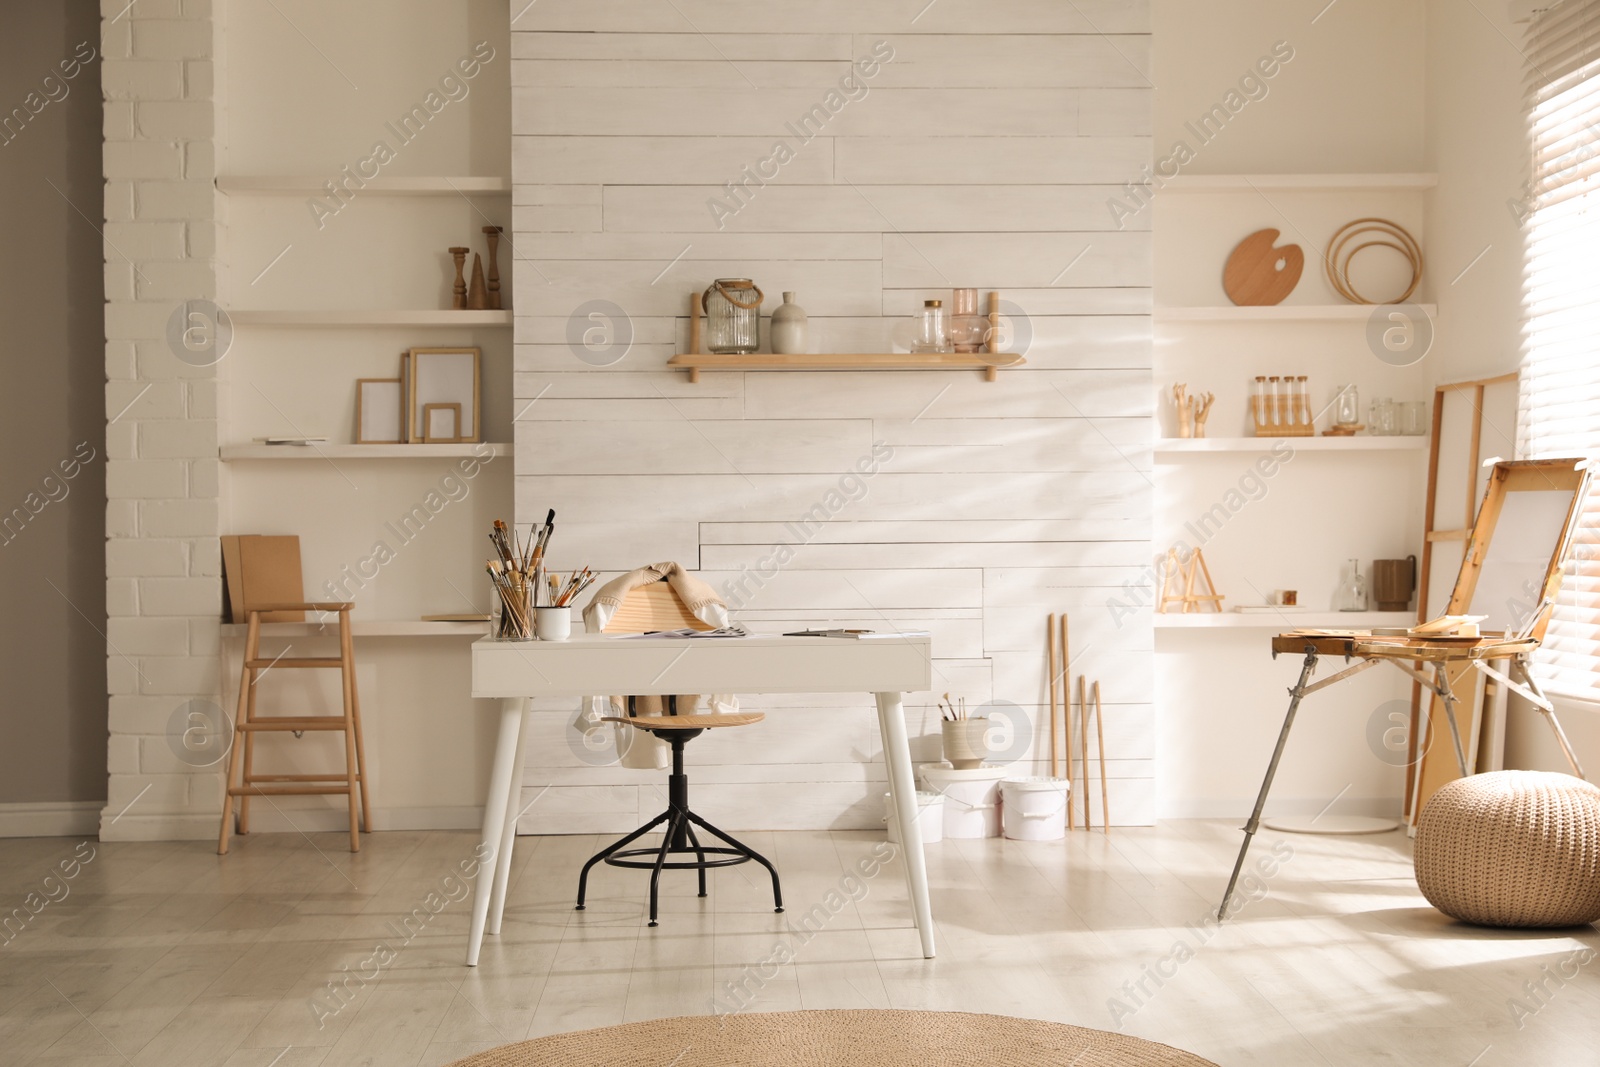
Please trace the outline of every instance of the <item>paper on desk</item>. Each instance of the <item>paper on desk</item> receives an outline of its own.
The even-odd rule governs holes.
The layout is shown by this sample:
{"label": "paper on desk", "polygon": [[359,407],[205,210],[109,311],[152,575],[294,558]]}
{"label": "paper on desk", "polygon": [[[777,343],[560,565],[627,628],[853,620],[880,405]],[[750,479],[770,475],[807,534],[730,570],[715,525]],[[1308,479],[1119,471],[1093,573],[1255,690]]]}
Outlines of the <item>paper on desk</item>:
{"label": "paper on desk", "polygon": [[734,624],[729,626],[710,630],[696,630],[692,628],[686,628],[664,631],[656,631],[634,634],[613,635],[617,639],[707,639],[740,638],[753,636],[743,625]]}

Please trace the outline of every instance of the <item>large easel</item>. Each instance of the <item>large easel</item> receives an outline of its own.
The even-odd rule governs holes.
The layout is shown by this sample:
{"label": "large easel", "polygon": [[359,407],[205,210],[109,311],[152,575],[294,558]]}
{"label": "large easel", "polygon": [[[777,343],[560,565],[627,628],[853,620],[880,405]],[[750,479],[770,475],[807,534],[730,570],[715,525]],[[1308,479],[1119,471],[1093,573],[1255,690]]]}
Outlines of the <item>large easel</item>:
{"label": "large easel", "polygon": [[[1463,777],[1469,774],[1456,713],[1458,701],[1450,678],[1462,670],[1482,674],[1524,697],[1544,715],[1573,771],[1580,778],[1585,776],[1550,703],[1532,674],[1530,659],[1545,634],[1583,510],[1590,479],[1581,459],[1496,462],[1490,476],[1445,614],[1463,614],[1470,606],[1509,493],[1555,491],[1572,494],[1561,530],[1545,572],[1538,606],[1519,632],[1478,637],[1374,636],[1370,632],[1294,630],[1272,638],[1272,653],[1304,653],[1300,679],[1290,691],[1290,703],[1217,916],[1223,919],[1267,799],[1301,701],[1306,696],[1385,662],[1410,676],[1439,700],[1449,727],[1456,762]],[[1310,681],[1321,656],[1337,655],[1361,661],[1317,682]]]}
{"label": "large easel", "polygon": [[[1484,429],[1490,389],[1510,384],[1514,393],[1518,375],[1514,372],[1493,377],[1439,384],[1435,390],[1425,503],[1424,536],[1418,569],[1417,622],[1422,624],[1434,614],[1429,602],[1438,544],[1462,544],[1463,554],[1474,525],[1485,436]],[[1426,719],[1422,705],[1424,685],[1412,684],[1403,814],[1412,826],[1432,791],[1454,776],[1449,763],[1433,746],[1435,739],[1427,729],[1442,710],[1435,695],[1430,693]],[[1448,419],[1452,426],[1464,418],[1466,442],[1464,464],[1454,463],[1454,453],[1448,470],[1441,471]],[[1513,448],[1515,426],[1509,427],[1513,436],[1490,420],[1491,448]],[[1469,756],[1477,723],[1470,712],[1467,723]],[[1459,509],[1441,500],[1441,492],[1452,496],[1462,491]],[[1496,431],[1502,439],[1497,443],[1491,439]]]}

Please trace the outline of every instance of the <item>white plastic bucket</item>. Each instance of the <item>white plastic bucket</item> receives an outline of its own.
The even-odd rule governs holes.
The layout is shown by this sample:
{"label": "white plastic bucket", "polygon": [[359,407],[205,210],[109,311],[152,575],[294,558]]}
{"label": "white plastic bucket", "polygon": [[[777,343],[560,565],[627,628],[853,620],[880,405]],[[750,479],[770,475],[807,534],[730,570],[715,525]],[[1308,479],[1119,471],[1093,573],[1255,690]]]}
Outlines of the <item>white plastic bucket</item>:
{"label": "white plastic bucket", "polygon": [[[944,797],[937,793],[918,791],[916,795],[917,809],[917,820],[923,844],[940,842],[943,837]],[[900,842],[897,822],[893,816],[892,794],[884,793],[885,819],[888,841],[896,843]]]}
{"label": "white plastic bucket", "polygon": [[982,767],[974,769],[956,769],[941,765],[925,766],[922,772],[927,790],[943,795],[943,835],[947,838],[975,838],[998,837],[1001,829],[1000,782],[1008,773],[1005,767]]}
{"label": "white plastic bucket", "polygon": [[1065,837],[1066,810],[1069,797],[1070,784],[1066,779],[1043,777],[1006,778],[1001,784],[1003,803],[1004,836],[1009,839],[1036,841],[1060,840]]}

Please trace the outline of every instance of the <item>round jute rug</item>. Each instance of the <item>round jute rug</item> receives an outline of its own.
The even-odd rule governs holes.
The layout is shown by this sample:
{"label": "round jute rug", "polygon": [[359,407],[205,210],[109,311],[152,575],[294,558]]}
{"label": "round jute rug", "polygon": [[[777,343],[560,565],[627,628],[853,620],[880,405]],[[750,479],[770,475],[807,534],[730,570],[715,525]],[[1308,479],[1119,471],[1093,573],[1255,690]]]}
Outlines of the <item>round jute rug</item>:
{"label": "round jute rug", "polygon": [[1033,1020],[969,1013],[883,1010],[818,1010],[811,1011],[669,1018],[551,1036],[495,1049],[456,1062],[452,1067],[711,1067],[1018,1067],[1214,1067],[1210,1061],[1164,1045],[1102,1031]]}

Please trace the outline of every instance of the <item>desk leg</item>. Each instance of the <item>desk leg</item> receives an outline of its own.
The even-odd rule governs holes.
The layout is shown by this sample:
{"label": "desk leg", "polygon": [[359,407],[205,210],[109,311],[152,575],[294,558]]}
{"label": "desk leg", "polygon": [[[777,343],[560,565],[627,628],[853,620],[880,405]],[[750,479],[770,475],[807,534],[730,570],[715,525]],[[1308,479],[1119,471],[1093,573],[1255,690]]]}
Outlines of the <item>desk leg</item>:
{"label": "desk leg", "polygon": [[901,693],[896,692],[875,693],[879,716],[881,735],[890,791],[898,819],[910,899],[925,958],[933,958],[935,954],[934,937],[924,852],[917,814],[916,789],[903,713]]}
{"label": "desk leg", "polygon": [[497,854],[507,816],[514,762],[527,706],[526,698],[506,698],[501,701],[499,731],[485,804],[481,841],[496,849],[481,864],[475,888],[466,959],[467,966],[476,966],[489,908],[493,885],[500,858]]}
{"label": "desk leg", "polygon": [[1226,912],[1253,837],[1258,831],[1262,812],[1283,753],[1300,703],[1304,695],[1318,659],[1317,653],[1313,647],[1307,647],[1299,682],[1290,692],[1291,698],[1283,725],[1248,823],[1244,828],[1244,838],[1217,915],[1219,924],[1226,919]]}
{"label": "desk leg", "polygon": [[521,796],[529,732],[525,705],[518,733],[507,796],[506,814],[496,857],[496,868],[485,933],[499,935],[510,873],[511,861],[515,843],[517,817],[521,814]]}

